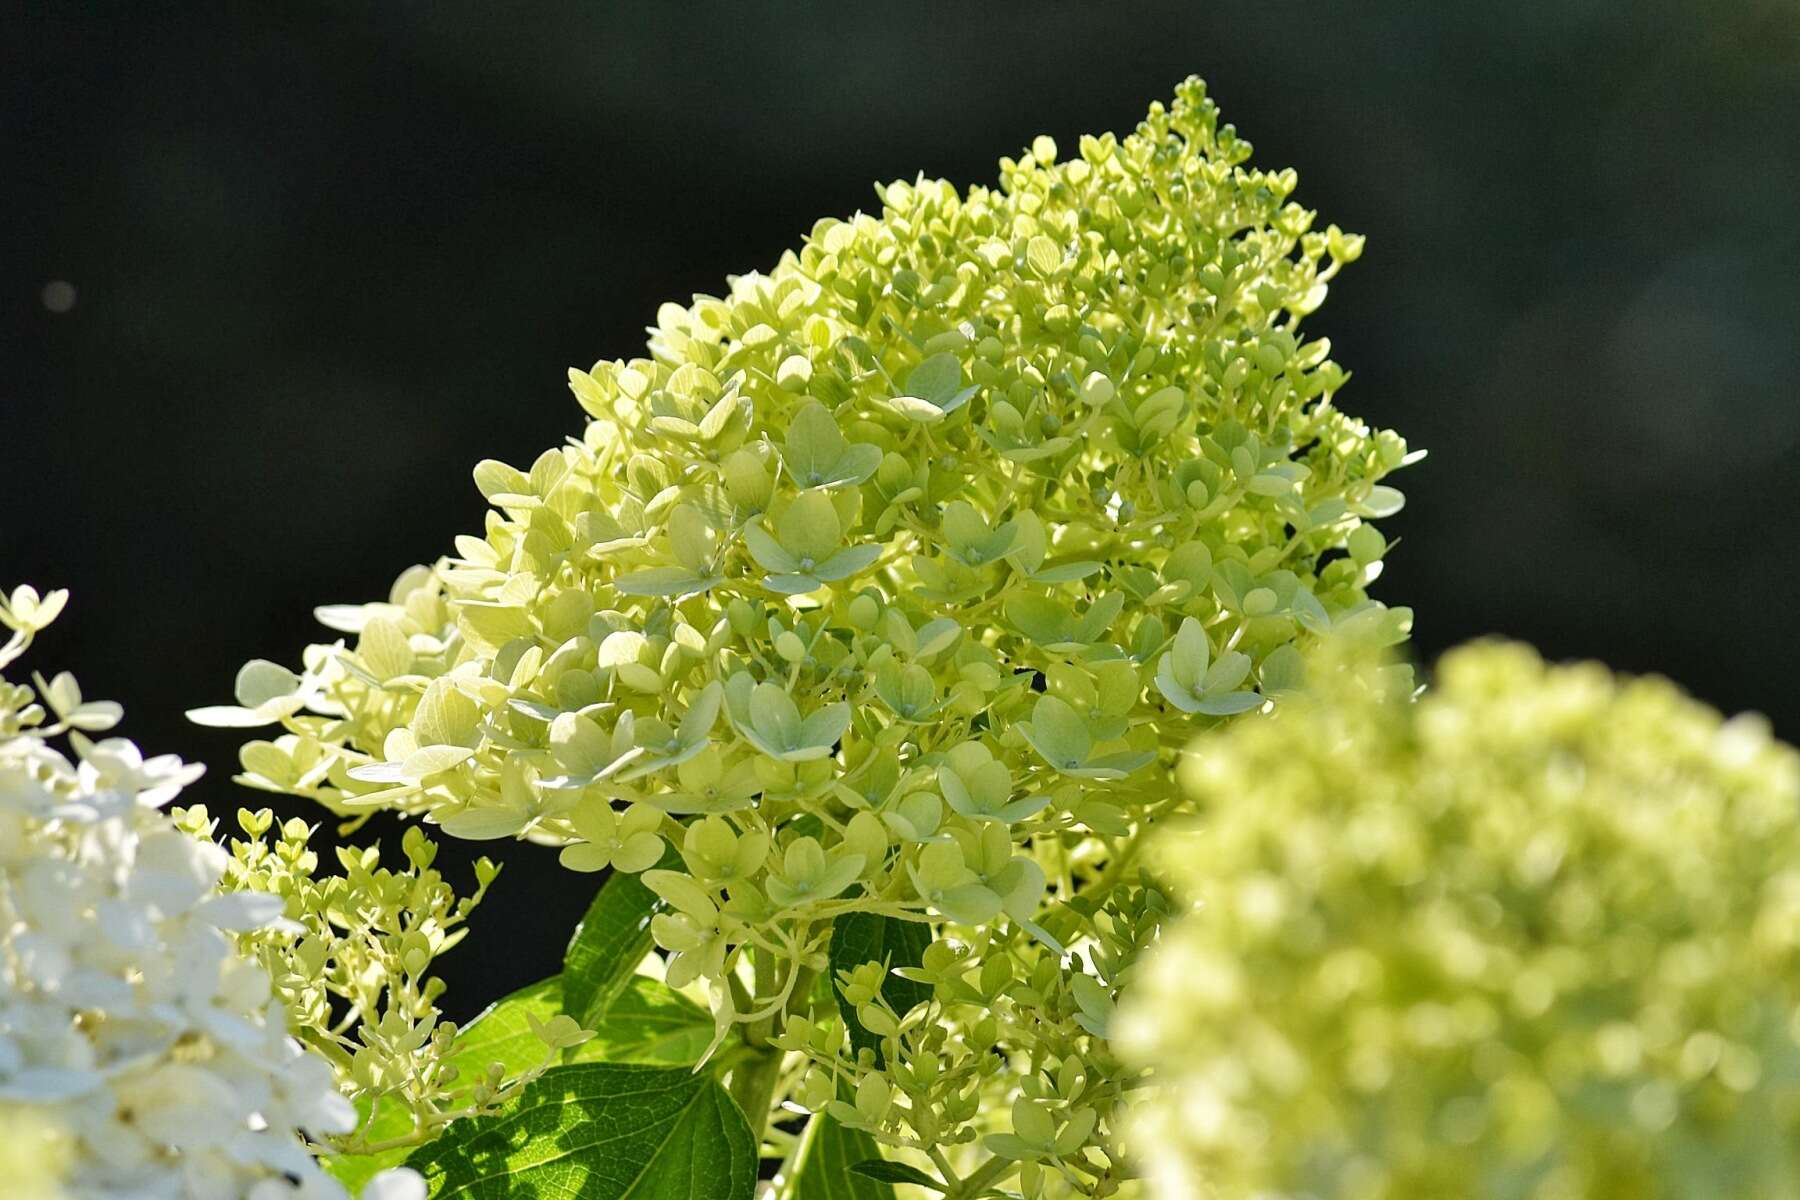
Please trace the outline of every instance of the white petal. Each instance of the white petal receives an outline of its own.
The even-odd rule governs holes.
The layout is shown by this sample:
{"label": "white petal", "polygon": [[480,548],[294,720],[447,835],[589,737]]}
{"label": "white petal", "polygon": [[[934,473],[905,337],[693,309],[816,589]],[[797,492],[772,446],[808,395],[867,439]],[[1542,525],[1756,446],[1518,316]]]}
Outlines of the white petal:
{"label": "white petal", "polygon": [[27,1069],[0,1083],[0,1099],[40,1103],[54,1103],[74,1099],[90,1093],[100,1087],[103,1081],[98,1072],[49,1067]]}
{"label": "white petal", "polygon": [[423,1178],[414,1170],[402,1167],[383,1171],[372,1178],[361,1193],[361,1200],[426,1200],[427,1192]]}
{"label": "white petal", "polygon": [[197,906],[196,915],[216,927],[237,932],[245,932],[262,928],[283,914],[284,902],[281,897],[262,892],[246,891],[210,897]]}

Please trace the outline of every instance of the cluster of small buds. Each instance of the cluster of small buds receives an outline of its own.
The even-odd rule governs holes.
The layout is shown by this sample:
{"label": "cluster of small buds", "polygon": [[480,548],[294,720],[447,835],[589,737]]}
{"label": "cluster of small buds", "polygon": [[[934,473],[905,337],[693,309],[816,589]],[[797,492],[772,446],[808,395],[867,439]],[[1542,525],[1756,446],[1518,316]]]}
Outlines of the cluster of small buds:
{"label": "cluster of small buds", "polygon": [[[383,867],[378,845],[336,847],[339,874],[321,874],[318,853],[309,846],[315,828],[297,817],[277,826],[270,810],[239,810],[236,820],[243,836],[222,843],[231,853],[220,885],[229,892],[278,897],[285,920],[238,936],[240,950],[264,965],[302,1040],[335,1068],[341,1090],[355,1103],[360,1119],[355,1129],[328,1139],[333,1152],[354,1155],[377,1154],[427,1142],[454,1120],[487,1112],[503,1105],[554,1063],[560,1050],[583,1039],[576,1022],[562,1015],[533,1028],[543,1047],[537,1064],[520,1072],[493,1068],[476,1075],[452,1062],[458,1029],[437,1007],[445,984],[430,972],[435,960],[462,941],[468,916],[480,903],[500,868],[485,857],[475,863],[476,891],[461,897],[432,865],[438,849],[416,825],[402,834],[403,868]],[[204,806],[176,810],[179,827],[210,844],[218,831]]]}

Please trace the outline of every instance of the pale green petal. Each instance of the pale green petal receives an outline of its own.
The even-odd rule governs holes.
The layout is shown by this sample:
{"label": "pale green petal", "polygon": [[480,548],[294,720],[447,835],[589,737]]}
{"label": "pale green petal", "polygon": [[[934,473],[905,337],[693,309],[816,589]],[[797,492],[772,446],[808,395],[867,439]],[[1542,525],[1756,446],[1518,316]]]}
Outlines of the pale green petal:
{"label": "pale green petal", "polygon": [[612,863],[611,853],[607,847],[591,843],[582,843],[564,847],[559,854],[559,862],[563,867],[580,872],[593,872],[605,869]]}
{"label": "pale green petal", "polygon": [[1085,762],[1092,748],[1092,739],[1084,719],[1070,706],[1053,696],[1043,695],[1035,704],[1027,734],[1033,745],[1052,766],[1060,767],[1078,767]]}
{"label": "pale green petal", "polygon": [[[820,563],[830,557],[838,547],[842,534],[842,528],[834,503],[823,493],[807,492],[794,499],[777,519],[777,537],[783,548],[797,560],[802,570],[810,570],[811,563]],[[795,570],[790,567],[771,567],[772,570]]]}
{"label": "pale green petal", "polygon": [[617,870],[631,874],[642,872],[655,865],[662,855],[664,843],[656,833],[640,832],[625,839],[612,856],[612,863]]}

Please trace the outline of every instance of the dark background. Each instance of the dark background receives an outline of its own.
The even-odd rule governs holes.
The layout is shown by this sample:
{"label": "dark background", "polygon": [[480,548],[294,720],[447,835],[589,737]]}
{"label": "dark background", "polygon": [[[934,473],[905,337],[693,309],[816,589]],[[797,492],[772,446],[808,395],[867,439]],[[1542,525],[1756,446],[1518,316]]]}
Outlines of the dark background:
{"label": "dark background", "polygon": [[[639,350],[656,306],[770,264],[819,217],[873,205],[871,181],[925,173],[981,183],[1034,135],[1127,129],[1185,73],[1200,72],[1265,165],[1297,167],[1301,201],[1370,241],[1314,322],[1357,375],[1341,402],[1432,452],[1399,479],[1410,506],[1385,528],[1404,537],[1379,594],[1416,607],[1421,654],[1491,631],[1635,670],[1662,670],[1721,708],[1763,710],[1787,738],[1800,737],[1794,602],[1800,505],[1800,3],[1765,2],[1135,4],[540,7],[316,3],[207,10],[43,4],[4,16],[0,37],[0,582],[72,587],[73,606],[31,665],[75,669],[92,695],[122,699],[139,743],[213,764],[198,794],[218,810],[267,798],[229,785],[238,736],[186,726],[183,707],[228,700],[235,667],[253,655],[291,662],[310,639],[314,604],[379,598],[404,565],[434,558],[481,519],[468,469],[483,456],[524,463],[581,425],[564,369]],[[593,887],[533,848],[498,845],[511,861],[468,945],[445,962],[455,1012],[555,969],[560,944]]]}

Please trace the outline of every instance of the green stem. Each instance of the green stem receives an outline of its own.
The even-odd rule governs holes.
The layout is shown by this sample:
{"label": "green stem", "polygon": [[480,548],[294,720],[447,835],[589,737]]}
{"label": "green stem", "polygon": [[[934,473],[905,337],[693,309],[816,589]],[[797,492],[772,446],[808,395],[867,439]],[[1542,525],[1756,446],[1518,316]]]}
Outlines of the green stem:
{"label": "green stem", "polygon": [[948,1185],[948,1191],[953,1194],[961,1188],[962,1180],[953,1168],[947,1157],[937,1145],[926,1147],[925,1152],[938,1169],[942,1180]]}
{"label": "green stem", "polygon": [[[746,1058],[733,1071],[728,1090],[749,1123],[759,1148],[769,1117],[772,1098],[779,1076],[783,1051],[770,1043],[777,1032],[777,1014],[746,1025],[745,1032]],[[760,997],[773,990],[776,964],[770,951],[754,952],[754,984],[751,995]]]}
{"label": "green stem", "polygon": [[[745,1115],[760,1147],[769,1125],[777,1089],[780,1083],[785,1052],[771,1042],[784,1028],[787,1015],[803,1006],[814,975],[812,969],[793,965],[790,970],[796,972],[785,1008],[746,1026],[744,1059],[733,1069],[728,1091]],[[774,955],[760,952],[755,959],[756,994],[761,997],[774,989],[774,977],[777,967]]]}
{"label": "green stem", "polygon": [[1154,805],[1143,815],[1137,827],[1122,844],[1115,847],[1100,874],[1081,891],[1083,895],[1099,901],[1114,887],[1123,882],[1127,871],[1135,862],[1156,820],[1182,799],[1176,795]]}
{"label": "green stem", "polygon": [[1083,889],[1083,895],[1100,899],[1122,880],[1126,871],[1136,859],[1148,823],[1146,819],[1145,824],[1128,836],[1124,843],[1117,847],[1100,874],[1088,888]]}
{"label": "green stem", "polygon": [[805,1164],[825,1118],[823,1114],[816,1114],[809,1120],[802,1133],[790,1147],[774,1177],[776,1189],[774,1200],[793,1200],[799,1175]]}
{"label": "green stem", "polygon": [[992,1185],[996,1184],[1017,1166],[1017,1162],[995,1155],[967,1177],[945,1195],[945,1200],[972,1200]]}
{"label": "green stem", "polygon": [[729,1092],[744,1114],[760,1147],[770,1114],[772,1097],[779,1077],[783,1054],[779,1048],[767,1044],[752,1049],[733,1072]]}

